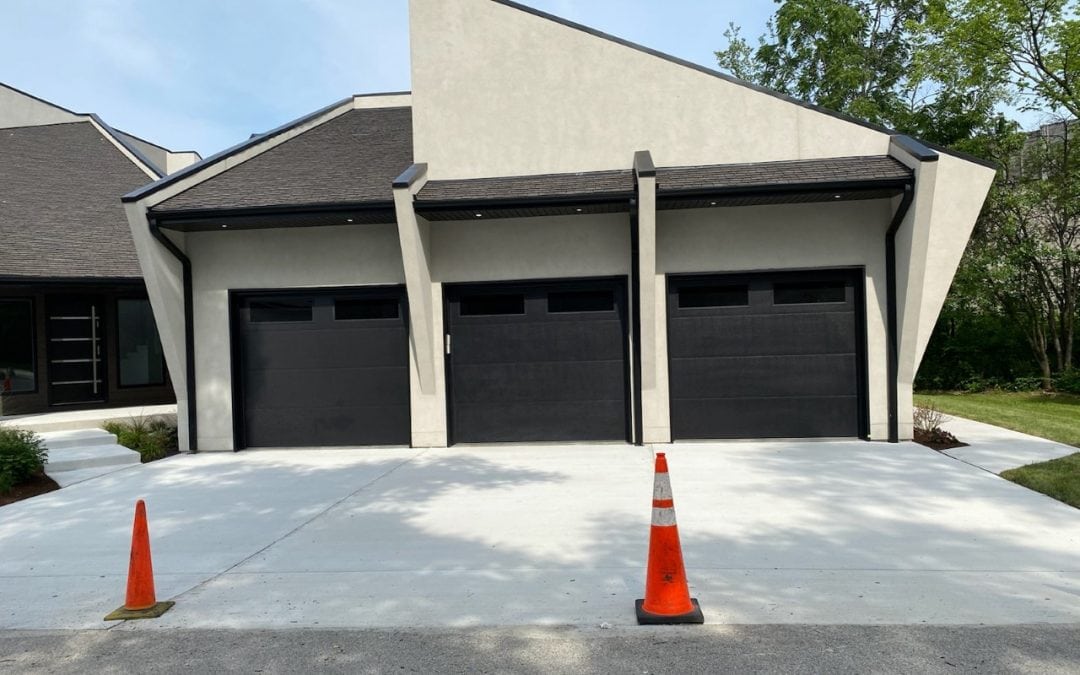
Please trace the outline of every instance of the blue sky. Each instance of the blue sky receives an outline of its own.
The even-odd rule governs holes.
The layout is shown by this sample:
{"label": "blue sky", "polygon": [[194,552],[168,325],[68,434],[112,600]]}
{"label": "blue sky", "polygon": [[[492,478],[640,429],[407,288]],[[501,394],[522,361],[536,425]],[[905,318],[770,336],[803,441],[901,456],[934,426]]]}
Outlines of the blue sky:
{"label": "blue sky", "polygon": [[[96,112],[112,125],[173,149],[195,149],[205,156],[354,93],[409,89],[407,0],[4,0],[4,16],[0,26],[0,81],[78,112]],[[761,33],[775,5],[767,0],[736,1],[728,0],[524,0],[529,5],[710,67],[716,64],[712,53],[723,46],[723,32],[731,20],[741,25],[750,37]]]}

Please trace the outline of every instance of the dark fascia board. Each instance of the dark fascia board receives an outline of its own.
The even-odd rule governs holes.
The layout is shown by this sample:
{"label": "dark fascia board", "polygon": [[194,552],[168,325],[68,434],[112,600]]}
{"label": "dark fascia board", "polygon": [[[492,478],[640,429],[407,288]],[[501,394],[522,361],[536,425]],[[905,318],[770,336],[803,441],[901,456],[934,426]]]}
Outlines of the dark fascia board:
{"label": "dark fascia board", "polygon": [[240,152],[279,135],[327,113],[352,101],[353,96],[339,101],[284,124],[272,130],[248,139],[147,185],[137,189],[123,196],[121,200],[126,203],[134,202],[144,198],[182,179],[197,173],[208,167],[216,164]]}
{"label": "dark fascia board", "polygon": [[142,142],[157,148],[170,154],[177,154],[192,153],[201,156],[196,150],[173,150],[154,142],[148,140],[140,135],[134,134],[112,126],[112,129],[120,134],[137,139]]}
{"label": "dark fascia board", "polygon": [[713,197],[781,195],[786,194],[832,193],[866,190],[878,190],[892,188],[901,191],[904,187],[913,183],[913,177],[902,179],[876,179],[856,181],[845,181],[738,186],[729,186],[710,188],[671,190],[665,191],[662,185],[658,186],[657,195],[658,200],[692,197]]}
{"label": "dark fascia board", "polygon": [[[497,3],[615,43],[732,83],[838,119],[893,136],[897,134],[895,130],[816,105],[730,75],[633,42],[510,0],[491,0]],[[923,144],[947,154],[975,163],[992,168],[997,168],[993,162],[959,151],[920,141]]]}
{"label": "dark fascia board", "polygon": [[27,286],[58,286],[71,285],[90,286],[141,285],[145,284],[142,277],[42,277],[17,276],[0,276],[0,284]]}
{"label": "dark fascia board", "polygon": [[637,177],[656,177],[656,167],[653,161],[651,154],[648,150],[644,150],[635,152],[634,159],[634,171]]}
{"label": "dark fascia board", "polygon": [[410,187],[421,177],[426,173],[428,166],[426,163],[414,163],[397,177],[392,184],[393,189],[407,188]]}
{"label": "dark fascia board", "polygon": [[[270,229],[289,227],[284,222],[307,216],[341,215],[343,219],[350,215],[382,216],[379,221],[393,222],[395,218],[393,201],[324,204],[302,204],[283,206],[258,206],[250,208],[203,208],[185,211],[148,212],[149,219],[163,229],[185,231],[216,230],[232,221],[245,221],[243,226],[232,229]],[[265,222],[253,225],[252,219],[265,218]],[[353,225],[341,221],[339,225]]]}
{"label": "dark fascia board", "polygon": [[635,196],[633,191],[616,193],[586,194],[508,198],[447,200],[414,201],[416,213],[432,212],[446,210],[463,211],[472,210],[481,211],[499,209],[526,208],[535,208],[549,206],[564,206],[568,207],[627,202]]}
{"label": "dark fascia board", "polygon": [[917,140],[905,135],[893,135],[890,140],[890,144],[912,156],[920,162],[935,162],[939,160],[939,154]]}

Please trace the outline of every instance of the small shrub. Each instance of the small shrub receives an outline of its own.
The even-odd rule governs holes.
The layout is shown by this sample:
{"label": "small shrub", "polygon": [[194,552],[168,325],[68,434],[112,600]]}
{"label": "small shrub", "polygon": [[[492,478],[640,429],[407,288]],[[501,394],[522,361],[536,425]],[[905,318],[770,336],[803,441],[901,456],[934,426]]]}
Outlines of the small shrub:
{"label": "small shrub", "polygon": [[915,407],[913,411],[913,415],[914,429],[929,433],[937,430],[950,419],[932,404],[926,407]]}
{"label": "small shrub", "polygon": [[1042,378],[1037,376],[1024,376],[1016,378],[1010,382],[1003,385],[1002,389],[1013,392],[1031,392],[1041,390],[1043,386]]}
{"label": "small shrub", "polygon": [[136,451],[140,454],[143,463],[161,459],[177,449],[177,427],[164,419],[156,417],[133,417],[127,421],[109,421],[102,426],[105,430],[117,436],[117,442],[121,445]]}
{"label": "small shrub", "polygon": [[29,477],[42,470],[47,459],[47,451],[41,439],[34,432],[4,427],[0,429],[0,494],[6,493]]}
{"label": "small shrub", "polygon": [[1059,374],[1055,381],[1055,387],[1059,392],[1075,394],[1080,394],[1080,370],[1073,370],[1065,373]]}

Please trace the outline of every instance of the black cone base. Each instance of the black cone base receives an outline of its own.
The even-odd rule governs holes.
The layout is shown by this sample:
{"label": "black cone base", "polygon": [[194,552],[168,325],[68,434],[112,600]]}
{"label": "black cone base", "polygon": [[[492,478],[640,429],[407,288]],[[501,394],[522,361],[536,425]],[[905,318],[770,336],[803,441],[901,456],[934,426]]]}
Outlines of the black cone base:
{"label": "black cone base", "polygon": [[635,608],[637,619],[639,625],[664,625],[687,624],[704,624],[704,618],[697,599],[690,598],[693,606],[693,610],[687,613],[678,615],[660,615],[644,611],[642,607],[644,602],[643,598],[635,601]]}

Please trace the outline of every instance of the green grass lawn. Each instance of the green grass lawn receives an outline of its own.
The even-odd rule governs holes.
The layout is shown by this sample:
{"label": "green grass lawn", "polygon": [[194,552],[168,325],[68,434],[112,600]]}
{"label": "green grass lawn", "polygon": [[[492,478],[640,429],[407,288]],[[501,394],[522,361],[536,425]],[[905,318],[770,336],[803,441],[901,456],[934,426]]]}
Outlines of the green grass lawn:
{"label": "green grass lawn", "polygon": [[920,394],[915,396],[915,405],[926,406],[931,403],[939,410],[947,414],[995,425],[1074,446],[1080,447],[1080,396],[1064,394],[1046,394],[1039,392],[987,392],[974,394]]}
{"label": "green grass lawn", "polygon": [[[926,406],[932,403],[937,409],[945,413],[1007,428],[1074,446],[1080,447],[1080,396],[1062,394],[990,392],[974,394],[922,394],[915,397],[915,405]],[[1002,477],[1080,509],[1080,452],[1063,457],[1002,472]]]}

